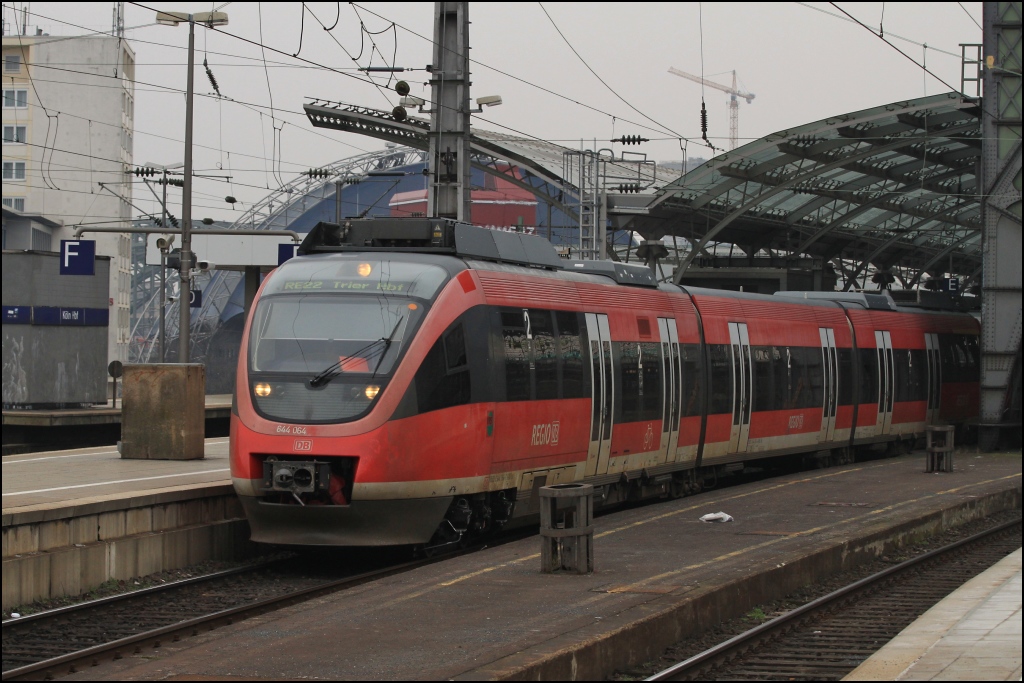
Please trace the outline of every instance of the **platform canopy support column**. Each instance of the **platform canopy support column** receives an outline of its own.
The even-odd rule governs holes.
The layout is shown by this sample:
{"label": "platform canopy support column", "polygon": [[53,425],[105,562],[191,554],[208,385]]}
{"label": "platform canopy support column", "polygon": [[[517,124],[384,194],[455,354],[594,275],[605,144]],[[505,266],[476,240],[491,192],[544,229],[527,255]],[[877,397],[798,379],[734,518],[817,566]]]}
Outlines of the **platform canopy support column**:
{"label": "platform canopy support column", "polygon": [[986,450],[994,448],[1005,428],[1016,428],[1019,439],[1020,414],[1011,415],[1014,404],[1019,412],[1020,400],[1013,397],[1020,393],[1019,375],[1022,323],[1021,237],[1022,215],[1021,190],[1022,153],[1021,144],[1022,122],[1022,11],[1020,2],[985,2],[983,6],[984,37],[983,48],[985,62],[982,125],[983,134],[980,189],[984,240],[982,300],[981,446]]}
{"label": "platform canopy support column", "polygon": [[435,2],[435,21],[431,83],[432,116],[429,137],[429,155],[430,191],[428,195],[428,215],[451,218],[471,223],[470,204],[470,91],[468,2]]}

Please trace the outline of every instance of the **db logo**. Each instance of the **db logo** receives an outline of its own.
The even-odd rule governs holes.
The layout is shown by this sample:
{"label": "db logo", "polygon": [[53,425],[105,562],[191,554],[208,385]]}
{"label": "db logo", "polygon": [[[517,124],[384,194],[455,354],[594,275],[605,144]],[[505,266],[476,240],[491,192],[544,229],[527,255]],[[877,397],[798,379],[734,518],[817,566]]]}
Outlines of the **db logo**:
{"label": "db logo", "polygon": [[296,451],[307,452],[312,450],[313,446],[312,440],[295,440],[293,450]]}

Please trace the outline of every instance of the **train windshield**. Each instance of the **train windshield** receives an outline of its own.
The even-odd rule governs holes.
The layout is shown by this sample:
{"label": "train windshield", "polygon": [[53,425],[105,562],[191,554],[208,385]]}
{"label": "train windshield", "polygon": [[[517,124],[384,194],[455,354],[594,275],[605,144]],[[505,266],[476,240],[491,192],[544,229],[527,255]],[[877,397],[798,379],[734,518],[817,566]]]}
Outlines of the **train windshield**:
{"label": "train windshield", "polygon": [[253,372],[300,374],[308,379],[359,374],[387,375],[393,367],[406,341],[423,313],[423,305],[404,297],[351,296],[338,297],[315,294],[285,295],[262,297],[256,310],[250,343],[250,367]]}

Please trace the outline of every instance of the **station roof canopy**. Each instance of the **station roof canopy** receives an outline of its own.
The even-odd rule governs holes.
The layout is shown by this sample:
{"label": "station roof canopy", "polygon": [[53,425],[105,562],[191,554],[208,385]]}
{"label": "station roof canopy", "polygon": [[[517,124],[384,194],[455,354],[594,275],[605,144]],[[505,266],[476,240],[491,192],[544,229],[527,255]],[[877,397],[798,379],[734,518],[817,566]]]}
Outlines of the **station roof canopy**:
{"label": "station roof canopy", "polygon": [[896,103],[833,117],[776,133],[718,156],[649,195],[616,195],[609,197],[609,212],[618,227],[636,230],[650,240],[669,235],[685,238],[694,245],[676,272],[676,278],[712,242],[738,244],[749,257],[764,249],[775,255],[809,255],[852,262],[857,276],[869,263],[882,270],[897,264],[916,273],[908,284],[918,283],[925,272],[935,270],[975,276],[981,267],[981,218],[975,171],[981,155],[980,101],[949,93]]}
{"label": "station roof canopy", "polygon": [[[774,257],[810,255],[829,261],[841,260],[843,275],[851,282],[869,266],[884,270],[897,265],[914,273],[905,284],[917,284],[928,271],[949,271],[974,279],[981,271],[981,222],[976,173],[981,151],[980,100],[947,93],[871,108],[780,131],[720,155],[682,176],[660,167],[646,166],[638,179],[646,189],[637,194],[608,194],[608,213],[614,228],[638,231],[645,239],[682,238],[694,245],[675,272],[679,279],[692,261],[713,243],[736,244],[750,257],[765,249]],[[399,122],[389,112],[316,100],[303,106],[313,126],[355,132],[426,151],[430,122],[412,117]],[[570,149],[547,142],[473,128],[470,141],[475,154],[511,162],[556,186],[566,187],[563,156]],[[560,198],[544,197],[564,209]],[[626,163],[623,175],[635,171]],[[492,166],[483,170],[504,175]]]}

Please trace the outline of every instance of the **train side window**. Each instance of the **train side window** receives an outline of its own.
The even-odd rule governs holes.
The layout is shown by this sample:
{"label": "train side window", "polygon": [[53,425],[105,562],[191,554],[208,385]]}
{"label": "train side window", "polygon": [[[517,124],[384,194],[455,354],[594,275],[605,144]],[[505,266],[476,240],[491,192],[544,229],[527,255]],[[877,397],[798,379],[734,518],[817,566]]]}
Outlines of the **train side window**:
{"label": "train side window", "polygon": [[778,353],[778,360],[773,363],[774,373],[774,386],[775,390],[774,403],[775,409],[785,409],[789,408],[789,399],[791,391],[791,375],[792,353],[789,347],[774,347]]}
{"label": "train side window", "polygon": [[858,349],[859,365],[858,370],[860,386],[859,403],[875,403],[879,402],[878,389],[878,358],[876,349]]}
{"label": "train side window", "polygon": [[680,368],[683,403],[681,413],[681,417],[690,417],[699,416],[702,410],[701,405],[702,368],[700,353],[701,349],[699,344],[680,344],[681,358]]}
{"label": "train side window", "polygon": [[444,339],[447,369],[449,372],[467,365],[467,359],[464,330],[461,323],[444,335]]}
{"label": "train side window", "polygon": [[558,367],[559,363],[551,311],[530,309],[529,313],[532,337],[532,344],[535,392],[536,400],[557,399],[559,384]]}
{"label": "train side window", "polygon": [[586,398],[590,395],[586,380],[590,377],[584,373],[584,347],[580,335],[579,314],[567,311],[557,311],[555,315],[558,329],[559,351],[562,367],[562,398]]}
{"label": "train side window", "polygon": [[732,359],[729,345],[723,344],[709,345],[710,372],[710,397],[709,414],[731,414],[733,398],[732,373]]}
{"label": "train side window", "polygon": [[775,409],[775,365],[780,359],[780,354],[774,346],[760,346],[751,348],[754,370],[754,394],[753,411],[769,411]]}
{"label": "train side window", "polygon": [[663,362],[661,356],[662,347],[660,343],[641,343],[639,345],[642,355],[642,364],[641,375],[644,392],[640,404],[640,421],[659,420],[662,416],[662,368]]}
{"label": "train side window", "polygon": [[423,413],[469,403],[471,399],[470,375],[467,360],[463,324],[459,323],[436,341],[417,371],[415,378],[418,412]]}
{"label": "train side window", "polygon": [[506,401],[521,401],[530,400],[531,396],[529,356],[529,346],[526,334],[525,322],[521,311],[502,311],[500,315],[504,345],[505,365]]}
{"label": "train side window", "polygon": [[613,343],[614,351],[618,359],[618,368],[619,372],[616,390],[620,398],[618,402],[619,408],[616,422],[635,422],[641,420],[641,405],[643,388],[642,377],[639,371],[639,359],[640,348],[637,343],[627,342],[623,343]]}
{"label": "train side window", "polygon": [[895,352],[897,368],[896,373],[897,386],[896,391],[896,401],[925,401],[927,397],[927,363],[925,350],[908,349]]}
{"label": "train side window", "polygon": [[838,348],[837,353],[839,382],[838,393],[838,405],[853,405],[855,401],[854,397],[853,366],[853,356],[854,352],[852,349]]}

